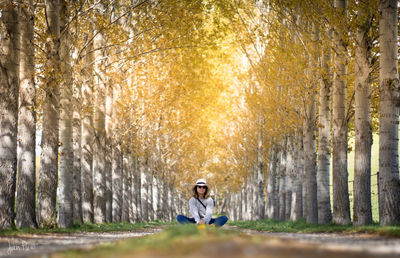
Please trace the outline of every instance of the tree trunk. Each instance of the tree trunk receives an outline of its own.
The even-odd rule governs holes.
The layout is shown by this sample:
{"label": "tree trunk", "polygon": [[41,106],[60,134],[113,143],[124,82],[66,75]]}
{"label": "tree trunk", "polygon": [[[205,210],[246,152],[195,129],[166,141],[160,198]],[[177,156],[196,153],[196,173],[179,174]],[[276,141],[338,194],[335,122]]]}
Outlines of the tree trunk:
{"label": "tree trunk", "polygon": [[133,185],[133,172],[134,166],[133,161],[133,157],[134,156],[130,155],[128,157],[128,166],[127,170],[128,176],[128,196],[127,200],[128,208],[128,215],[129,213],[128,219],[129,223],[133,223],[134,221],[134,213],[132,205],[133,199],[133,192],[134,188],[132,187]]}
{"label": "tree trunk", "polygon": [[380,128],[379,151],[379,171],[381,180],[380,185],[380,206],[382,206],[382,212],[380,215],[380,225],[388,225],[400,222],[400,189],[399,172],[398,149],[398,133],[400,97],[399,88],[398,61],[398,1],[394,0],[380,0],[380,7],[379,37],[380,45]]}
{"label": "tree trunk", "polygon": [[[81,160],[82,150],[81,145],[82,139],[81,135],[82,125],[81,121],[82,119],[82,94],[81,96],[82,89],[81,85],[83,84],[82,77],[76,76],[74,81],[73,88],[74,86],[73,93],[72,105],[73,113],[72,121],[73,153],[73,172],[72,178],[73,182],[72,187],[72,194],[73,216],[73,220],[74,224],[83,224],[82,209],[82,187]],[[75,53],[79,50],[75,47]],[[76,60],[74,60],[75,66],[76,64]]]}
{"label": "tree trunk", "polygon": [[302,218],[302,198],[303,200],[302,191],[302,180],[303,168],[300,164],[301,157],[299,156],[303,154],[302,149],[302,136],[301,134],[297,134],[295,138],[297,142],[297,146],[295,145],[294,144],[295,149],[294,154],[294,162],[295,166],[294,171],[292,178],[292,200],[291,198],[292,204],[291,209],[290,218],[292,221],[296,221]]}
{"label": "tree trunk", "polygon": [[[322,51],[322,57],[321,59],[323,75],[320,83],[319,106],[319,124],[318,128],[319,132],[318,143],[317,186],[318,204],[318,224],[324,224],[329,223],[332,219],[330,196],[330,176],[331,140],[331,115],[330,111],[331,79],[331,73],[329,64],[331,59],[331,48],[327,45]],[[328,31],[329,35],[330,31]]]}
{"label": "tree trunk", "polygon": [[[152,162],[151,158],[152,158],[150,153],[148,153],[147,156],[148,157],[147,160],[146,164],[147,166],[146,172],[147,192],[146,199],[147,203],[148,215],[148,221],[152,221],[153,219],[154,213],[152,200],[153,198],[153,192],[152,188],[153,188],[152,168]],[[175,197],[174,194],[173,197]]]}
{"label": "tree trunk", "polygon": [[294,187],[294,178],[297,171],[295,171],[295,166],[294,141],[293,136],[289,136],[287,142],[287,153],[286,170],[287,174],[286,179],[286,198],[285,202],[286,206],[285,211],[285,220],[290,220],[293,199],[292,199]]}
{"label": "tree trunk", "polygon": [[302,148],[298,151],[300,151],[299,156],[299,167],[300,167],[299,171],[300,175],[302,178],[301,182],[302,188],[302,207],[301,218],[306,218],[306,191],[305,172],[305,160],[304,141],[304,135],[302,135],[302,141],[301,139],[302,145],[301,143]]}
{"label": "tree trunk", "polygon": [[58,205],[58,226],[62,228],[72,227],[73,223],[72,188],[73,178],[72,179],[73,165],[73,155],[72,132],[72,97],[73,93],[72,88],[73,84],[72,75],[72,71],[70,53],[70,38],[68,25],[69,13],[65,0],[61,0],[60,23],[60,28],[62,32],[60,48],[61,68],[62,79],[60,87],[60,163],[59,178]]}
{"label": "tree trunk", "polygon": [[36,220],[35,203],[36,191],[35,187],[36,183],[36,116],[36,92],[34,78],[34,11],[33,0],[28,1],[24,1],[24,5],[21,11],[20,21],[21,37],[20,67],[19,71],[20,81],[19,104],[18,137],[20,139],[18,153],[18,171],[17,208],[16,223],[18,228],[37,228]]}
{"label": "tree trunk", "polygon": [[112,79],[108,79],[106,86],[106,95],[105,118],[105,176],[106,184],[105,182],[106,189],[105,194],[106,216],[106,222],[112,222],[112,151],[115,147],[112,141],[112,129],[113,125],[112,121],[113,103],[113,89],[114,83]]}
{"label": "tree trunk", "polygon": [[224,197],[224,198],[221,205],[220,205],[218,214],[222,214],[225,213],[225,209],[227,201],[228,197],[227,199],[227,195],[225,192]]}
{"label": "tree trunk", "polygon": [[149,215],[147,199],[148,194],[147,189],[148,189],[147,184],[148,184],[147,179],[148,179],[146,175],[147,168],[146,159],[145,157],[140,157],[140,164],[141,184],[141,200],[142,220],[144,221],[148,221]]}
{"label": "tree trunk", "polygon": [[[94,40],[95,57],[96,91],[95,116],[94,126],[95,132],[95,136],[93,158],[93,172],[94,180],[93,184],[94,200],[94,223],[104,223],[106,220],[106,174],[105,167],[106,151],[105,140],[106,136],[105,131],[105,118],[106,84],[107,86],[105,71],[105,63],[104,59],[106,55],[105,51],[106,41],[102,26],[96,29]],[[97,4],[96,13],[101,16],[105,14],[105,7],[103,3]]]}
{"label": "tree trunk", "polygon": [[[86,47],[84,53],[82,74],[83,80],[81,91],[82,99],[82,108],[81,155],[81,177],[82,199],[82,212],[83,222],[87,223],[91,223],[94,221],[93,210],[93,148],[93,132],[94,134],[93,125],[93,90],[94,86],[93,75],[93,66],[94,62],[93,49],[93,43],[91,42]],[[91,34],[85,34],[85,42],[91,39]],[[89,28],[93,28],[92,27],[89,23]]]}
{"label": "tree trunk", "polygon": [[18,122],[18,101],[19,79],[19,48],[20,42],[19,19],[19,13],[20,7],[18,1],[13,1],[9,0],[3,3],[0,20],[0,47],[1,51],[0,58],[0,144],[0,229],[5,229],[15,227],[14,221],[15,217],[14,209],[16,182],[17,160],[17,144]]}
{"label": "tree trunk", "polygon": [[119,139],[118,131],[119,132],[117,123],[118,121],[118,115],[116,101],[120,96],[120,90],[119,85],[115,85],[113,89],[114,93],[113,94],[113,105],[114,107],[112,111],[112,119],[114,122],[112,125],[112,134],[113,132],[112,141],[112,147],[113,145],[112,152],[112,222],[118,223],[121,221],[122,211],[122,195],[123,191],[122,184],[122,161],[121,159],[122,155],[121,150],[121,142]]}
{"label": "tree trunk", "polygon": [[[135,199],[136,203],[136,219],[137,221],[141,221],[142,219],[141,200],[141,189],[140,184],[141,186],[140,168],[140,164],[137,153],[136,155],[135,153],[135,161],[134,180]],[[163,206],[167,204],[163,202]]]}
{"label": "tree trunk", "polygon": [[263,151],[264,153],[263,144],[264,139],[263,130],[263,118],[261,118],[261,126],[259,134],[258,148],[257,153],[257,168],[256,175],[257,195],[258,195],[257,200],[257,219],[264,219],[265,217],[265,211],[264,190],[264,170]]}
{"label": "tree trunk", "polygon": [[124,152],[123,157],[123,162],[122,181],[122,206],[121,221],[124,222],[128,222],[129,220],[129,206],[128,199],[129,190],[128,177],[129,173],[128,166],[128,155],[131,155],[129,154]]}
{"label": "tree trunk", "polygon": [[43,227],[53,227],[56,223],[56,204],[58,173],[58,158],[59,136],[59,84],[61,71],[60,66],[60,20],[59,15],[60,5],[58,0],[46,1],[47,25],[48,23],[47,34],[48,38],[46,42],[46,66],[48,70],[46,71],[47,79],[45,85],[45,98],[43,108],[43,126],[41,146],[41,155],[38,188],[38,202],[37,213],[39,225]]}
{"label": "tree trunk", "polygon": [[371,56],[369,44],[370,40],[368,35],[371,27],[371,15],[367,5],[361,2],[359,4],[359,12],[358,16],[360,20],[357,28],[356,37],[355,68],[355,145],[353,203],[353,223],[356,225],[366,225],[372,223],[371,194],[371,157],[372,135],[369,93],[370,95],[370,64],[369,59]]}
{"label": "tree trunk", "polygon": [[[348,185],[347,156],[347,128],[346,105],[346,68],[347,64],[346,59],[346,47],[344,39],[345,35],[340,28],[336,28],[334,33],[335,53],[335,69],[333,89],[333,157],[332,171],[333,177],[333,221],[338,224],[344,225],[350,223],[350,211]],[[335,0],[336,9],[339,16],[345,18],[345,14],[346,0]]]}
{"label": "tree trunk", "polygon": [[269,168],[267,172],[266,194],[267,200],[267,210],[266,212],[267,218],[271,219],[275,219],[276,217],[276,181],[277,175],[276,171],[277,163],[277,151],[276,147],[272,147],[270,153]]}
{"label": "tree trunk", "polygon": [[281,154],[280,161],[280,168],[278,180],[279,184],[279,190],[278,194],[279,200],[279,218],[280,222],[285,220],[285,216],[286,202],[285,204],[286,198],[285,196],[286,192],[286,166],[287,148],[286,144],[287,140],[285,138],[283,141]]}

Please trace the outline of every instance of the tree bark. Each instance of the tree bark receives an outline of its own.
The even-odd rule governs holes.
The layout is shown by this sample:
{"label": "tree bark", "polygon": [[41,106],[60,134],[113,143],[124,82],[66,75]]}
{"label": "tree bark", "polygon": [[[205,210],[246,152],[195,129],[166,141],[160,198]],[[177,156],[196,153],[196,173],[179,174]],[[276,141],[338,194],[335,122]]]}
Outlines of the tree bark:
{"label": "tree bark", "polygon": [[[93,209],[93,147],[94,139],[93,116],[93,107],[94,101],[93,92],[94,86],[93,73],[94,71],[93,66],[94,62],[93,47],[93,42],[89,42],[84,51],[83,66],[82,72],[83,80],[81,91],[82,99],[82,105],[81,152],[81,177],[82,199],[82,212],[83,222],[88,223],[94,222]],[[91,33],[87,33],[84,37],[86,42],[92,38]],[[92,28],[91,23],[88,28]]]}
{"label": "tree bark", "polygon": [[114,83],[111,78],[107,80],[106,89],[106,94],[105,117],[105,175],[106,184],[105,182],[106,189],[105,194],[106,216],[106,222],[112,222],[112,151],[115,147],[112,140],[112,130],[113,124],[111,119],[113,110],[113,87]]}
{"label": "tree bark", "polygon": [[61,72],[62,78],[60,88],[60,161],[59,180],[58,203],[58,226],[62,228],[72,227],[73,223],[72,189],[73,177],[72,179],[73,165],[73,153],[72,130],[72,97],[73,93],[72,88],[73,84],[70,51],[70,34],[68,26],[69,12],[65,0],[61,0],[60,3],[61,7],[60,14],[60,28],[62,32],[61,37],[60,51],[61,65]]}
{"label": "tree bark", "polygon": [[353,223],[356,225],[366,225],[372,223],[371,194],[371,158],[372,132],[369,95],[370,95],[370,64],[369,59],[371,55],[370,51],[371,47],[369,42],[371,42],[368,35],[371,27],[371,17],[368,5],[360,1],[358,16],[361,20],[358,25],[356,33],[355,70],[355,145],[353,203]]}
{"label": "tree bark", "polygon": [[[73,182],[72,187],[72,196],[73,214],[73,218],[74,224],[83,224],[82,207],[82,182],[81,163],[82,149],[81,145],[82,139],[81,135],[82,131],[82,94],[82,83],[83,85],[82,77],[76,76],[74,79],[73,88],[74,86],[73,93],[72,103],[73,115],[72,119],[73,149],[73,165],[72,178]],[[78,48],[75,48],[75,52],[77,52]],[[74,60],[75,66],[77,60]]]}
{"label": "tree bark", "polygon": [[277,149],[276,147],[272,147],[270,152],[269,165],[268,163],[269,168],[267,174],[266,194],[267,200],[267,209],[266,213],[268,218],[270,219],[274,219],[277,217],[276,214],[276,197],[277,199],[276,190],[276,181],[277,175],[276,171],[277,163]]}
{"label": "tree bark", "polygon": [[305,205],[306,213],[306,219],[307,223],[318,223],[318,202],[317,198],[316,159],[315,132],[316,134],[316,85],[317,77],[315,73],[315,68],[318,67],[317,55],[318,51],[319,31],[319,26],[314,23],[312,24],[311,41],[314,52],[309,55],[309,67],[313,70],[309,72],[311,83],[310,87],[307,93],[308,97],[305,107],[305,117],[303,129],[304,135],[303,142],[304,146],[305,172],[305,191],[306,207]]}
{"label": "tree bark", "polygon": [[256,218],[260,220],[265,218],[265,211],[264,190],[264,166],[263,155],[264,151],[263,144],[264,138],[263,129],[264,119],[260,117],[260,128],[258,144],[257,155],[257,165],[256,176],[257,196],[258,194],[257,201],[257,216]]}
{"label": "tree bark", "polygon": [[123,196],[122,203],[122,209],[121,220],[124,222],[129,222],[129,201],[128,203],[129,198],[129,194],[130,188],[129,181],[128,156],[131,154],[129,153],[124,152],[123,159],[123,164],[122,181],[123,193],[122,191]]}
{"label": "tree bark", "polygon": [[[145,157],[141,157],[139,158],[140,164],[141,184],[141,200],[142,220],[144,221],[148,221],[149,216],[148,205],[148,201],[147,203],[148,197],[148,195],[147,188],[148,190],[147,183],[148,185],[146,173],[147,169],[147,164],[146,159]],[[170,206],[170,208],[169,211],[171,208]]]}
{"label": "tree bark", "polygon": [[[333,88],[333,139],[333,162],[332,166],[333,182],[333,221],[338,224],[344,225],[350,223],[350,210],[348,186],[347,155],[347,128],[346,105],[346,68],[347,64],[346,57],[346,47],[344,39],[345,35],[340,28],[335,28],[334,38],[335,50],[335,60],[334,64],[335,70]],[[335,0],[336,9],[339,17],[345,18],[346,0]]]}
{"label": "tree bark", "polygon": [[295,167],[292,181],[293,191],[292,189],[291,207],[290,220],[296,221],[302,218],[302,212],[303,208],[302,203],[303,198],[302,193],[302,176],[304,172],[302,167],[300,163],[302,152],[302,136],[299,132],[295,137],[297,145],[295,143],[294,159]]}
{"label": "tree bark", "polygon": [[122,182],[122,161],[121,142],[119,139],[117,121],[118,123],[118,115],[117,104],[116,100],[120,97],[120,85],[116,85],[113,89],[113,104],[114,108],[112,110],[112,119],[114,122],[112,125],[112,160],[112,221],[117,223],[121,221],[122,211],[122,195],[123,191]]}
{"label": "tree bark", "polygon": [[[330,196],[330,176],[331,140],[331,114],[330,110],[331,98],[331,72],[329,64],[331,59],[331,47],[327,46],[322,49],[321,61],[322,65],[322,78],[320,82],[319,105],[319,124],[318,128],[319,132],[318,143],[317,186],[318,204],[318,224],[324,224],[329,223],[332,219]],[[331,34],[330,30],[327,30],[328,35]]]}
{"label": "tree bark", "polygon": [[[106,71],[104,58],[106,55],[105,51],[106,41],[103,29],[101,26],[96,28],[94,40],[95,58],[96,99],[95,106],[95,119],[94,124],[95,136],[93,158],[93,172],[94,180],[93,184],[94,202],[94,219],[95,223],[104,223],[106,220],[106,173],[105,168],[106,150],[105,141],[106,137],[105,130],[105,115],[106,87],[107,83],[105,73]],[[104,2],[97,5],[95,12],[100,16],[104,15],[105,11]]]}
{"label": "tree bark", "polygon": [[1,11],[0,24],[0,105],[0,229],[14,228],[15,224],[14,221],[15,217],[14,208],[16,183],[17,161],[17,144],[18,122],[18,101],[19,79],[19,48],[20,42],[19,19],[20,6],[18,1],[13,1],[9,0],[4,3]]}
{"label": "tree bark", "polygon": [[380,127],[379,150],[379,171],[381,180],[380,185],[380,206],[382,206],[380,217],[380,225],[389,225],[400,222],[400,189],[399,172],[398,149],[398,133],[400,97],[398,66],[398,1],[394,0],[380,0],[380,7],[379,37],[380,45]]}
{"label": "tree bark", "polygon": [[294,153],[293,136],[288,136],[287,141],[287,149],[286,170],[286,185],[285,198],[286,198],[285,202],[286,206],[285,211],[285,220],[290,220],[290,217],[292,205],[293,180],[293,176],[294,178],[296,171],[295,173],[294,163],[295,165],[294,158]]}
{"label": "tree bark", "polygon": [[279,174],[279,189],[278,193],[279,203],[279,215],[278,217],[280,221],[284,221],[285,219],[286,200],[285,196],[286,192],[286,166],[287,148],[286,139],[284,139],[282,145],[281,155],[280,160],[280,164],[279,169],[280,167]]}
{"label": "tree bark", "polygon": [[58,159],[59,137],[59,96],[59,84],[61,71],[60,64],[60,18],[59,16],[60,4],[59,0],[46,1],[45,5],[47,16],[47,22],[48,26],[47,31],[46,50],[46,71],[47,79],[45,83],[45,97],[43,109],[43,126],[41,146],[41,155],[38,188],[38,202],[37,213],[39,225],[43,227],[53,227],[56,223],[56,204],[58,173]]}
{"label": "tree bark", "polygon": [[18,171],[17,208],[16,223],[19,228],[37,228],[35,205],[36,191],[36,134],[36,92],[34,78],[34,8],[32,0],[25,0],[21,12],[20,20],[21,38],[20,67],[19,71],[20,81],[18,129],[18,138],[20,139],[18,151]]}

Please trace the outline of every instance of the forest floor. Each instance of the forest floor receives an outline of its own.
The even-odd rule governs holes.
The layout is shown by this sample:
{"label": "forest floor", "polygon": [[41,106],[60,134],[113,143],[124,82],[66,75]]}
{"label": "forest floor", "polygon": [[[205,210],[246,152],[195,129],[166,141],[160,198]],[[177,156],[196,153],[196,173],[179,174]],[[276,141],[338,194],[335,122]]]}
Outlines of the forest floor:
{"label": "forest floor", "polygon": [[38,257],[46,254],[46,257],[144,257],[230,257],[308,257],[322,257],[326,258],[335,257],[361,257],[365,258],[374,257],[400,257],[400,238],[389,238],[372,234],[348,233],[287,233],[265,232],[243,229],[231,226],[222,229],[208,228],[200,230],[196,227],[173,226],[163,230],[163,227],[140,229],[134,231],[116,232],[59,233],[33,234],[0,237],[0,257]]}

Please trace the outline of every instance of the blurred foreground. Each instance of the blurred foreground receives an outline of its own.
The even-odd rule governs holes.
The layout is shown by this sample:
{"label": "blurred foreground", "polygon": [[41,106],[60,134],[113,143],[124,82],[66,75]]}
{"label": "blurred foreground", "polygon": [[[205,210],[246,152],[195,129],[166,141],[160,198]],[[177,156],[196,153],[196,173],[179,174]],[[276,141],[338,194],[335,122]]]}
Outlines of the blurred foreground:
{"label": "blurred foreground", "polygon": [[170,226],[163,230],[161,227],[125,232],[98,232],[82,233],[25,235],[11,236],[4,236],[0,238],[0,257],[32,257],[47,254],[51,257],[188,257],[303,257],[364,257],[400,257],[400,238],[389,238],[371,234],[349,233],[276,233],[242,229],[231,226],[217,228],[208,226],[200,228],[195,225]]}

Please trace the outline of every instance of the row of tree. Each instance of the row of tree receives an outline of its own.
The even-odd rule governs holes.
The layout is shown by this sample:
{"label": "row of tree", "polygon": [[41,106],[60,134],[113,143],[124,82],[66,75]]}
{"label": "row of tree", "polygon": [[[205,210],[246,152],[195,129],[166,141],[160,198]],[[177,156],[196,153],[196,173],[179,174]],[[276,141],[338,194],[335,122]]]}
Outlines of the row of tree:
{"label": "row of tree", "polygon": [[[170,220],[184,208],[182,195],[176,188],[180,182],[191,181],[197,175],[187,175],[181,172],[192,168],[199,159],[205,159],[203,149],[193,150],[194,144],[184,144],[191,137],[192,128],[198,127],[204,117],[198,116],[201,104],[213,98],[217,98],[216,89],[210,91],[205,85],[212,77],[206,67],[211,63],[209,50],[215,48],[215,42],[219,32],[208,26],[211,7],[199,1],[99,1],[9,1],[1,1],[1,24],[0,149],[0,228],[21,227],[71,227],[73,223],[94,222],[146,221],[156,219]],[[36,135],[41,135],[40,167],[36,170]],[[190,156],[192,163],[176,162],[183,156]]]}
{"label": "row of tree", "polygon": [[[206,177],[212,184],[216,202],[235,219],[258,219],[266,217],[295,220],[304,217],[309,223],[351,223],[347,169],[348,131],[355,134],[354,224],[371,224],[371,156],[372,130],[380,130],[379,216],[382,225],[396,223],[399,219],[398,126],[397,1],[253,1],[247,0],[183,1],[148,0],[138,1],[17,1],[1,1],[0,154],[0,228],[19,227],[52,226],[70,227],[73,223],[173,219],[176,213],[185,213],[191,185],[199,177]],[[333,211],[329,183],[331,151],[333,160]],[[36,167],[36,135],[41,136],[40,166]]]}
{"label": "row of tree", "polygon": [[[398,155],[398,111],[399,92],[398,55],[399,51],[398,32],[399,19],[398,12],[398,1],[356,1],[337,0],[333,1],[272,1],[258,7],[259,15],[236,9],[236,13],[243,16],[243,26],[248,28],[252,49],[248,48],[247,53],[253,64],[251,75],[255,82],[254,90],[260,101],[253,107],[254,117],[261,117],[254,126],[253,135],[259,130],[259,144],[253,141],[254,161],[251,175],[241,190],[231,197],[231,217],[238,219],[256,219],[266,217],[283,220],[305,218],[308,223],[334,223],[363,225],[372,223],[371,194],[371,148],[373,131],[379,132],[379,219],[382,226],[397,223],[400,219],[400,189]],[[348,181],[348,131],[353,132],[355,143],[353,205],[353,220],[351,220]],[[332,168],[332,196],[330,190],[330,172]],[[265,37],[265,26],[269,31]],[[268,16],[262,15],[263,10]],[[251,20],[246,17],[256,17]]]}

